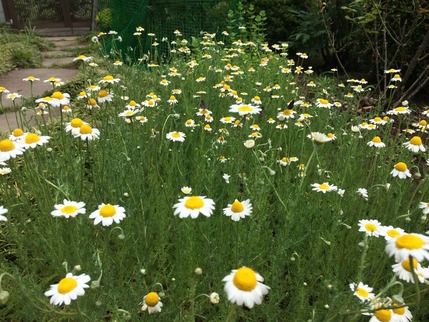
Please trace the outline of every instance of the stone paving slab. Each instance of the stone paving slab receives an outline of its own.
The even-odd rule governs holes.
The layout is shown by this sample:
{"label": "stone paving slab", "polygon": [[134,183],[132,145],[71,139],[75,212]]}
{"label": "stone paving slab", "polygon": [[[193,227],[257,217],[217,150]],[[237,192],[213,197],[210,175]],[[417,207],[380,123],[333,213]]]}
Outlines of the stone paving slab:
{"label": "stone paving slab", "polygon": [[[39,97],[44,93],[52,89],[52,85],[48,82],[43,82],[51,77],[61,78],[63,82],[71,81],[77,73],[77,69],[66,69],[62,68],[60,69],[20,69],[12,71],[0,77],[0,86],[4,87],[12,93],[17,93],[28,98],[31,96],[30,83],[22,80],[22,79],[29,76],[33,76],[41,80],[33,82],[33,96]],[[13,106],[13,102],[5,97],[6,96],[3,92],[3,106],[8,107]],[[73,59],[66,58],[70,61]]]}

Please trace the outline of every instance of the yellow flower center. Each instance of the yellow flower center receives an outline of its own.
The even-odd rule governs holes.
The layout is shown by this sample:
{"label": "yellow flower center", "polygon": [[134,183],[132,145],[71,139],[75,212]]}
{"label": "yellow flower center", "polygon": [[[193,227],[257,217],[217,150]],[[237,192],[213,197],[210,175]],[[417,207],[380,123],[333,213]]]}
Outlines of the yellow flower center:
{"label": "yellow flower center", "polygon": [[371,232],[375,232],[377,230],[377,226],[371,223],[367,223],[366,225],[365,223],[365,227],[366,231]]}
{"label": "yellow flower center", "polygon": [[169,99],[169,100],[173,101],[176,100],[175,96],[173,95],[171,95]]}
{"label": "yellow flower center", "polygon": [[261,100],[259,96],[255,96],[254,99],[256,101],[260,101]]}
{"label": "yellow flower center", "polygon": [[94,98],[90,98],[88,101],[88,105],[95,106],[97,105],[97,103],[95,99]]}
{"label": "yellow flower center", "polygon": [[322,104],[329,104],[329,101],[325,99],[319,99],[319,103]]}
{"label": "yellow flower center", "polygon": [[58,92],[54,92],[52,95],[52,98],[60,99],[60,100],[64,98],[64,95],[60,92],[56,91]]}
{"label": "yellow flower center", "polygon": [[419,120],[419,125],[422,126],[426,126],[427,125],[427,121],[425,120],[421,120],[420,122]]}
{"label": "yellow flower center", "polygon": [[242,105],[244,106],[240,106],[238,109],[239,112],[252,112],[254,110],[251,106],[247,105]]}
{"label": "yellow flower center", "polygon": [[170,135],[174,138],[180,138],[181,136],[182,135],[178,132],[174,132]]}
{"label": "yellow flower center", "polygon": [[373,120],[376,122],[380,122],[383,120],[379,117],[375,117]]}
{"label": "yellow flower center", "polygon": [[79,128],[83,125],[83,121],[79,118],[75,118],[71,120],[70,125],[75,128]]}
{"label": "yellow flower center", "polygon": [[257,285],[257,278],[255,272],[251,269],[247,267],[243,267],[239,269],[238,269],[234,275],[233,280],[234,285],[240,290],[245,291],[252,291]]}
{"label": "yellow flower center", "polygon": [[116,210],[115,207],[109,204],[105,204],[107,205],[102,206],[99,212],[102,217],[112,217],[116,214]]}
{"label": "yellow flower center", "polygon": [[61,294],[66,294],[70,292],[77,287],[78,283],[77,282],[74,278],[68,277],[66,277],[61,280],[58,285],[58,292]]}
{"label": "yellow flower center", "polygon": [[33,133],[29,133],[25,138],[25,143],[29,144],[39,142],[40,140],[40,138],[37,134]]}
{"label": "yellow flower center", "polygon": [[[409,259],[407,259],[403,261],[402,260],[401,264],[404,269],[409,272],[411,272],[411,264]],[[418,265],[418,261],[414,258],[412,258],[412,265],[414,270],[416,270]]]}
{"label": "yellow flower center", "polygon": [[374,313],[374,315],[379,321],[384,322],[389,322],[391,320],[392,316],[392,312],[389,310],[385,309],[383,310],[379,310]]}
{"label": "yellow flower center", "polygon": [[158,294],[155,292],[151,292],[147,294],[145,298],[145,304],[151,307],[152,307],[158,304],[159,300]]}
{"label": "yellow flower center", "polygon": [[381,143],[381,138],[379,136],[375,136],[372,140],[373,143]]}
{"label": "yellow flower center", "polygon": [[62,207],[60,211],[65,214],[71,214],[78,210],[79,209],[75,206],[71,205],[67,205],[67,206]]}
{"label": "yellow flower center", "polygon": [[293,112],[293,110],[291,109],[285,109],[284,111],[283,109],[283,114],[288,116],[292,114]]}
{"label": "yellow flower center", "polygon": [[366,289],[362,288],[357,288],[356,290],[356,294],[361,297],[363,298],[367,298],[369,296],[369,292]]}
{"label": "yellow flower center", "polygon": [[0,152],[7,152],[11,151],[15,149],[15,145],[14,144],[11,140],[7,139],[0,141]]}
{"label": "yellow flower center", "polygon": [[85,96],[88,94],[84,91],[83,91],[79,93],[79,96]]}
{"label": "yellow flower center", "polygon": [[329,190],[330,186],[328,184],[324,183],[319,185],[319,189],[324,190]]}
{"label": "yellow flower center", "polygon": [[425,244],[424,240],[422,239],[418,236],[410,234],[405,234],[397,238],[396,242],[396,246],[401,249],[404,248],[412,250],[413,249],[418,249],[422,248]]}
{"label": "yellow flower center", "polygon": [[394,109],[399,112],[402,112],[406,111],[406,107],[403,107],[401,106]]}
{"label": "yellow flower center", "polygon": [[414,138],[413,136],[409,142],[410,144],[420,146],[418,145],[422,145],[422,141],[420,137],[418,136],[414,136]]}
{"label": "yellow flower center", "polygon": [[130,106],[136,106],[136,102],[133,100],[132,99],[129,103]]}
{"label": "yellow flower center", "polygon": [[13,132],[13,136],[18,137],[24,135],[24,133],[22,129],[18,128],[16,128]]}
{"label": "yellow flower center", "polygon": [[109,75],[108,75],[104,77],[103,80],[108,81],[112,81],[114,79],[113,76]]}
{"label": "yellow flower center", "polygon": [[84,125],[80,126],[80,133],[83,134],[88,134],[92,133],[92,129],[91,126],[90,126],[86,124],[82,124]]}
{"label": "yellow flower center", "polygon": [[204,202],[202,198],[197,196],[192,196],[188,198],[185,203],[185,207],[192,210],[201,208],[204,206]]}
{"label": "yellow flower center", "polygon": [[243,211],[244,210],[244,206],[243,205],[240,201],[236,200],[235,200],[231,206],[231,211],[235,213],[239,213]]}
{"label": "yellow flower center", "polygon": [[35,77],[33,76],[29,76],[26,78],[30,81],[34,81],[35,79]]}
{"label": "yellow flower center", "polygon": [[400,78],[400,75],[399,74],[395,74],[393,77],[393,78],[398,79]]}
{"label": "yellow flower center", "polygon": [[227,116],[229,117],[224,117],[224,121],[227,122],[231,121],[232,119],[232,117],[231,117]]}
{"label": "yellow flower center", "polygon": [[79,59],[84,59],[87,57],[84,55],[80,55],[76,58]]}
{"label": "yellow flower center", "polygon": [[387,231],[387,234],[388,236],[394,238],[392,237],[396,237],[400,235],[400,232],[394,229],[391,229]]}
{"label": "yellow flower center", "polygon": [[193,120],[189,119],[186,121],[187,126],[188,125],[189,125],[193,124]]}
{"label": "yellow flower center", "polygon": [[108,92],[105,90],[100,90],[98,96],[100,97],[104,97],[108,96]]}
{"label": "yellow flower center", "polygon": [[406,172],[407,168],[407,165],[405,163],[401,162],[398,163],[394,165],[396,166],[394,166],[396,170],[403,172]]}
{"label": "yellow flower center", "polygon": [[393,312],[398,315],[404,315],[406,310],[405,311],[405,307],[401,307],[399,308],[393,309]]}

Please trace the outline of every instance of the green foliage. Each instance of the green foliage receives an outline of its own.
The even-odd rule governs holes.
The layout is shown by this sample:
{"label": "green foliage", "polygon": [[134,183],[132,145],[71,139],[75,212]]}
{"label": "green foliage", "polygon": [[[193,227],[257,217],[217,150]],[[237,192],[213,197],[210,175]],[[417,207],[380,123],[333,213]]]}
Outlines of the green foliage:
{"label": "green foliage", "polygon": [[97,12],[96,21],[100,30],[106,32],[112,29],[112,11],[110,8],[106,8]]}

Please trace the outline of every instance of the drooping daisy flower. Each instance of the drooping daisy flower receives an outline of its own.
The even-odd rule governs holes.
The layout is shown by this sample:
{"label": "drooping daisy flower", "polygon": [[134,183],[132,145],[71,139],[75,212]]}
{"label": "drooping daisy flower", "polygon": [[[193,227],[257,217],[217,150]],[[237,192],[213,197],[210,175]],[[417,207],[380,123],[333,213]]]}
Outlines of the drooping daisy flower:
{"label": "drooping daisy flower", "polygon": [[234,270],[222,280],[225,284],[224,289],[227,295],[229,301],[240,306],[244,305],[250,309],[254,307],[255,304],[261,305],[264,295],[268,294],[270,287],[262,283],[264,280],[262,276],[250,268],[244,266],[236,270]]}
{"label": "drooping daisy flower", "polygon": [[321,184],[317,183],[312,184],[310,185],[314,188],[311,190],[318,192],[327,193],[325,192],[337,191],[338,189],[338,187],[334,185],[332,185],[327,182]]}
{"label": "drooping daisy flower", "polygon": [[0,141],[0,161],[6,161],[8,160],[24,153],[24,147],[18,142],[14,142],[8,139],[5,139]]}
{"label": "drooping daisy flower", "polygon": [[360,220],[359,223],[359,231],[364,232],[365,232],[366,235],[369,236],[379,237],[381,229],[381,223],[377,220]]}
{"label": "drooping daisy flower", "polygon": [[50,138],[49,136],[40,136],[35,133],[27,133],[21,142],[24,148],[28,149],[29,148],[34,148],[38,146],[41,146],[49,142]]}
{"label": "drooping daisy flower", "polygon": [[228,112],[237,113],[242,116],[252,114],[258,114],[263,110],[259,107],[254,106],[247,104],[237,104],[235,105],[231,105],[229,110],[230,111]]}
{"label": "drooping daisy flower", "polygon": [[8,209],[7,209],[2,206],[0,206],[0,221],[7,221],[7,218],[4,216],[2,215],[8,212]]}
{"label": "drooping daisy flower", "polygon": [[[407,306],[403,306],[401,307],[400,307],[392,309],[394,316],[396,322],[411,322],[413,317],[412,314]],[[398,304],[394,303],[393,302],[393,306],[399,306]]]}
{"label": "drooping daisy flower", "polygon": [[126,217],[124,208],[117,205],[106,204],[102,203],[103,204],[99,205],[97,210],[91,213],[89,217],[90,219],[94,219],[94,226],[101,222],[103,226],[109,226],[113,224],[113,222],[118,223]]}
{"label": "drooping daisy flower", "polygon": [[186,135],[182,132],[177,131],[173,131],[166,134],[166,138],[172,141],[184,142],[185,140]]}
{"label": "drooping daisy flower", "polygon": [[429,260],[429,237],[421,234],[411,233],[406,233],[398,236],[387,241],[386,247],[386,251],[389,256],[394,256],[396,261],[400,262],[407,259],[411,256],[421,263],[425,259]]}
{"label": "drooping daisy flower", "polygon": [[90,140],[88,141],[94,140],[99,138],[100,133],[98,129],[94,128],[87,124],[84,124],[80,126],[79,131],[73,132],[72,130],[72,135],[73,133],[74,137],[79,137],[83,140]]}
{"label": "drooping daisy flower", "polygon": [[331,141],[332,139],[327,136],[326,134],[318,132],[311,132],[307,137],[311,139],[313,141],[319,144],[323,144],[323,143]]}
{"label": "drooping daisy flower", "polygon": [[356,193],[360,195],[366,200],[368,200],[368,193],[367,189],[363,188],[358,188],[356,192]]}
{"label": "drooping daisy flower", "polygon": [[79,202],[71,201],[64,199],[62,204],[58,204],[54,206],[55,210],[51,212],[51,215],[55,217],[63,217],[67,218],[71,217],[75,217],[79,214],[84,214],[86,213],[85,204],[84,202]]}
{"label": "drooping daisy flower", "polygon": [[422,283],[429,278],[429,270],[422,267],[420,263],[413,257],[410,262],[409,258],[393,265],[392,266],[392,270],[400,279],[404,280],[409,283],[414,283],[414,277],[413,270],[420,283]]}
{"label": "drooping daisy flower", "polygon": [[215,204],[213,200],[204,196],[186,196],[186,197],[179,199],[177,203],[173,207],[174,211],[174,215],[179,215],[179,218],[186,218],[190,216],[192,219],[196,219],[200,213],[207,217],[211,216],[215,207]]}
{"label": "drooping daisy flower", "polygon": [[232,204],[228,204],[228,206],[227,207],[223,209],[224,214],[229,217],[234,221],[238,221],[241,219],[251,215],[252,211],[252,205],[249,199],[242,201],[241,202],[236,199],[235,200]]}
{"label": "drooping daisy flower", "polygon": [[54,305],[63,305],[61,304],[69,305],[71,302],[71,300],[76,300],[78,296],[81,296],[85,294],[85,290],[84,289],[89,287],[87,283],[90,281],[90,276],[83,274],[76,276],[71,273],[68,273],[65,278],[61,279],[59,283],[50,285],[50,290],[44,292],[45,296],[50,297],[50,303]]}
{"label": "drooping daisy flower", "polygon": [[403,143],[404,146],[409,150],[415,153],[421,152],[425,152],[426,150],[422,142],[422,139],[418,136],[414,136],[407,142]]}
{"label": "drooping daisy flower", "polygon": [[362,302],[368,301],[374,298],[374,293],[372,293],[373,289],[367,285],[362,283],[362,282],[357,283],[359,284],[353,283],[349,284],[350,289],[354,292],[353,294],[359,298]]}
{"label": "drooping daisy flower", "polygon": [[142,311],[146,311],[147,310],[149,314],[162,312],[161,311],[161,309],[163,305],[159,296],[156,292],[151,292],[144,296],[143,301],[143,305],[141,309]]}
{"label": "drooping daisy flower", "polygon": [[104,76],[102,80],[99,81],[99,83],[106,84],[114,84],[119,82],[120,80],[119,78],[115,78],[111,75],[106,75],[108,76]]}
{"label": "drooping daisy flower", "polygon": [[394,169],[389,173],[394,177],[398,177],[401,179],[406,179],[407,177],[411,177],[411,174],[407,167],[407,165],[403,162],[398,162],[398,163],[394,165]]}
{"label": "drooping daisy flower", "polygon": [[367,143],[368,146],[372,147],[381,148],[385,147],[385,144],[384,144],[379,136],[375,136],[372,140]]}
{"label": "drooping daisy flower", "polygon": [[15,128],[12,132],[10,136],[9,135],[9,140],[14,141],[21,141],[23,137],[24,138],[27,133],[26,133],[20,128]]}
{"label": "drooping daisy flower", "polygon": [[86,62],[92,60],[92,57],[90,56],[80,55],[76,57],[72,60],[75,61],[82,61]]}
{"label": "drooping daisy flower", "polygon": [[423,210],[422,211],[424,215],[428,215],[429,213],[429,202],[420,202],[419,208]]}
{"label": "drooping daisy flower", "polygon": [[380,236],[382,236],[387,240],[393,239],[405,233],[405,231],[401,228],[394,227],[390,225],[391,226],[381,226],[379,230],[380,230]]}

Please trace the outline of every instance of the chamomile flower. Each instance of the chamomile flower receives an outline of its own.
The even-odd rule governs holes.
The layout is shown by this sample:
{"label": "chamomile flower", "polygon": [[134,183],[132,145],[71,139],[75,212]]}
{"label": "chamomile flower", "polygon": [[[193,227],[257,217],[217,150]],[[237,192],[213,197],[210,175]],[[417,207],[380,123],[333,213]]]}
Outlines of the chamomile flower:
{"label": "chamomile flower", "polygon": [[71,217],[75,217],[79,214],[84,214],[86,213],[85,204],[84,202],[79,202],[71,201],[64,199],[62,204],[58,204],[54,206],[55,210],[51,212],[51,215],[55,217],[63,217],[67,218]]}
{"label": "chamomile flower", "polygon": [[363,232],[368,236],[370,236],[379,237],[380,235],[382,225],[381,224],[378,220],[360,220],[359,223],[359,231]]}
{"label": "chamomile flower", "polygon": [[236,270],[234,270],[222,280],[225,284],[224,289],[227,295],[229,301],[240,306],[244,305],[250,309],[254,307],[255,304],[262,304],[263,296],[267,294],[270,288],[261,282],[264,281],[263,277],[252,269],[244,266]]}
{"label": "chamomile flower", "polygon": [[2,206],[0,206],[0,221],[7,221],[7,218],[4,216],[3,215],[8,212],[8,209],[7,209]]}
{"label": "chamomile flower", "polygon": [[362,302],[368,301],[373,299],[375,295],[376,294],[372,293],[373,289],[367,285],[362,283],[362,282],[357,283],[359,284],[353,283],[349,284],[350,289],[354,292],[353,294],[359,298]]}
{"label": "chamomile flower", "polygon": [[90,219],[94,219],[94,226],[101,222],[103,226],[110,226],[114,222],[118,223],[126,217],[124,208],[117,205],[106,204],[102,203],[103,204],[99,205],[97,210],[91,213],[89,217]]}
{"label": "chamomile flower", "polygon": [[319,132],[311,132],[307,137],[311,139],[313,141],[319,144],[322,144],[326,142],[331,141],[331,137],[330,139],[326,134]]}
{"label": "chamomile flower", "polygon": [[403,162],[399,162],[395,164],[393,170],[389,173],[394,177],[398,177],[401,179],[406,179],[407,177],[411,177],[411,174],[407,167],[407,165]]}
{"label": "chamomile flower", "polygon": [[84,124],[80,126],[79,131],[72,131],[72,133],[74,136],[75,137],[79,137],[83,140],[90,140],[88,141],[94,140],[99,138],[100,133],[98,129],[94,128],[87,124]]}
{"label": "chamomile flower", "polygon": [[92,60],[92,57],[90,56],[80,55],[76,57],[72,60],[75,61],[82,61],[86,62]]}
{"label": "chamomile flower", "polygon": [[111,75],[106,75],[108,76],[104,76],[102,80],[99,81],[99,83],[106,84],[114,84],[119,82],[120,80],[119,78],[115,78]]}
{"label": "chamomile flower", "polygon": [[429,271],[427,268],[423,268],[419,262],[414,258],[409,258],[393,265],[392,264],[392,269],[395,274],[401,279],[409,283],[414,283],[414,277],[413,270],[419,282],[422,283],[429,278]]}
{"label": "chamomile flower", "polygon": [[381,148],[385,147],[385,142],[384,144],[379,136],[375,136],[371,141],[367,142],[367,145],[371,147]]}
{"label": "chamomile flower", "polygon": [[72,300],[76,300],[78,296],[81,296],[85,294],[85,288],[89,287],[88,283],[90,280],[90,276],[83,274],[76,276],[71,273],[67,273],[66,277],[60,280],[59,284],[52,284],[49,291],[44,292],[45,296],[50,297],[50,303],[54,305],[63,305],[61,304],[69,305]]}
{"label": "chamomile flower", "polygon": [[0,161],[6,161],[12,158],[16,158],[19,155],[23,154],[25,149],[24,148],[21,143],[17,142],[14,142],[8,139],[5,139],[0,141]]}
{"label": "chamomile flower", "polygon": [[182,193],[187,195],[190,194],[191,194],[192,190],[192,188],[187,186],[185,186],[181,188]]}
{"label": "chamomile flower", "polygon": [[184,142],[186,137],[185,133],[177,131],[173,131],[166,134],[166,138],[172,141],[180,142]]}
{"label": "chamomile flower", "polygon": [[379,230],[380,230],[380,236],[382,236],[387,240],[393,239],[405,233],[405,232],[402,228],[394,227],[390,225],[391,226],[381,226]]}
{"label": "chamomile flower", "polygon": [[41,146],[49,142],[50,138],[49,136],[40,136],[35,133],[29,133],[27,134],[26,134],[22,141],[20,141],[25,149],[34,148],[38,146]]}
{"label": "chamomile flower", "polygon": [[421,152],[425,152],[426,150],[422,142],[422,139],[418,136],[414,136],[407,142],[403,143],[404,146],[409,150],[415,153]]}
{"label": "chamomile flower", "polygon": [[[411,322],[413,317],[412,314],[407,306],[403,306],[401,307],[400,307],[392,309],[392,310],[394,314],[395,322]],[[399,306],[394,303],[393,306]]]}
{"label": "chamomile flower", "polygon": [[51,106],[55,107],[59,107],[62,105],[66,105],[70,104],[70,96],[68,93],[64,93],[57,91],[56,91],[51,95],[52,101],[48,102]]}
{"label": "chamomile flower", "polygon": [[258,114],[263,110],[259,107],[254,106],[247,104],[236,104],[230,106],[229,112],[235,113],[239,113],[240,116],[252,114]]}
{"label": "chamomile flower", "polygon": [[161,309],[163,305],[159,296],[156,292],[149,292],[148,294],[144,296],[143,301],[143,305],[141,309],[142,311],[146,311],[147,310],[149,314],[162,312],[161,311]]}
{"label": "chamomile flower", "polygon": [[364,198],[366,200],[368,200],[368,193],[367,189],[363,188],[358,188],[356,192],[358,194]]}
{"label": "chamomile flower", "polygon": [[101,103],[108,102],[112,101],[113,97],[113,94],[108,92],[109,91],[104,90],[100,90],[98,93],[97,101],[101,104]]}
{"label": "chamomile flower", "polygon": [[74,135],[75,133],[79,133],[81,125],[87,124],[89,123],[84,122],[79,118],[73,118],[70,122],[66,123],[66,129],[65,127],[66,132],[70,132]]}
{"label": "chamomile flower", "polygon": [[400,106],[386,112],[389,115],[395,115],[410,114],[411,112],[411,110],[406,106]]}
{"label": "chamomile flower", "polygon": [[317,107],[325,108],[329,108],[328,109],[332,107],[334,105],[327,100],[322,98],[319,99],[317,99],[316,104]]}
{"label": "chamomile flower", "polygon": [[186,197],[179,199],[177,203],[173,207],[174,211],[174,215],[179,215],[179,218],[186,218],[190,216],[192,219],[196,219],[201,214],[207,217],[211,216],[213,212],[215,204],[213,200],[204,196],[186,196]]}
{"label": "chamomile flower", "polygon": [[423,210],[422,211],[424,215],[428,215],[429,213],[429,202],[420,202],[419,208]]}
{"label": "chamomile flower", "polygon": [[238,221],[241,219],[251,215],[252,211],[252,205],[250,201],[250,199],[245,200],[240,202],[239,200],[235,199],[235,200],[232,204],[228,204],[228,206],[227,207],[223,209],[224,215],[230,217],[234,221]]}
{"label": "chamomile flower", "polygon": [[36,81],[40,81],[40,79],[33,76],[29,76],[22,79],[24,81],[32,82]]}
{"label": "chamomile flower", "polygon": [[321,184],[317,183],[316,183],[310,185],[314,188],[311,190],[318,192],[327,193],[325,192],[337,191],[338,189],[338,187],[334,185],[329,184],[328,182],[325,182]]}
{"label": "chamomile flower", "polygon": [[25,136],[28,133],[26,133],[20,128],[15,128],[12,132],[10,136],[9,135],[9,140],[16,142],[17,141],[22,141],[22,140]]}
{"label": "chamomile flower", "polygon": [[422,262],[424,259],[429,260],[429,237],[425,235],[413,233],[405,233],[398,236],[387,241],[386,247],[385,249],[389,256],[394,256],[396,261],[400,262],[407,259],[411,256],[417,260],[418,262]]}
{"label": "chamomile flower", "polygon": [[5,175],[10,173],[13,171],[9,168],[7,167],[4,167],[0,168],[0,175]]}

